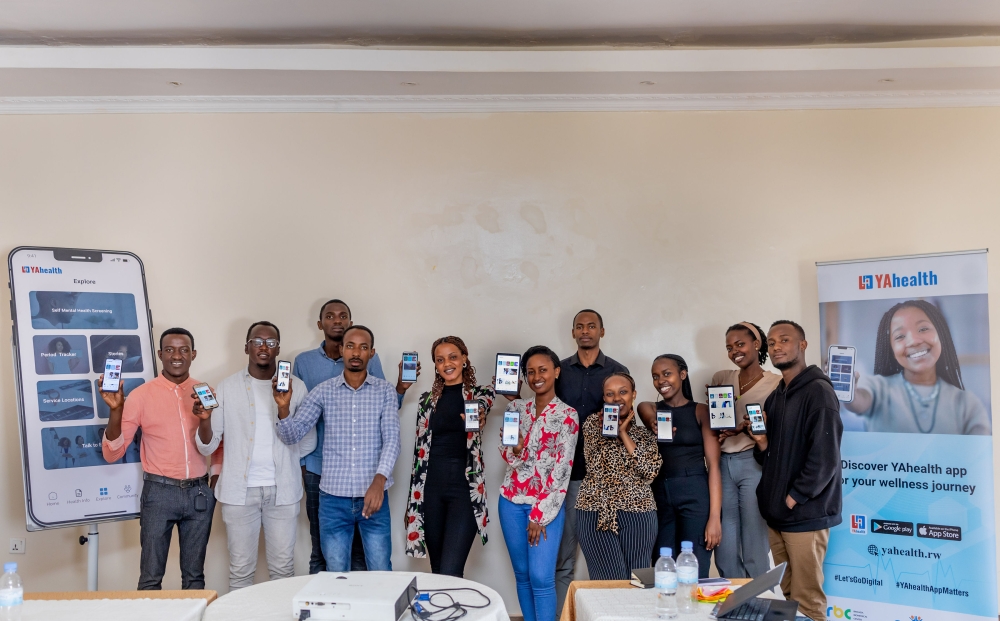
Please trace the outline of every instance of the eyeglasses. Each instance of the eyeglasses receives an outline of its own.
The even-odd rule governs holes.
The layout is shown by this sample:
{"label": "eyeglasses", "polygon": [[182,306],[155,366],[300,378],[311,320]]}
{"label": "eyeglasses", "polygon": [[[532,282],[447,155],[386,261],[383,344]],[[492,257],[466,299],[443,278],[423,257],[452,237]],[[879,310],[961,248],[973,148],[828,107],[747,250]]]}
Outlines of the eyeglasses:
{"label": "eyeglasses", "polygon": [[277,339],[272,338],[264,339],[258,337],[248,340],[247,345],[251,345],[256,348],[260,348],[266,344],[268,348],[273,349],[278,347],[279,343]]}

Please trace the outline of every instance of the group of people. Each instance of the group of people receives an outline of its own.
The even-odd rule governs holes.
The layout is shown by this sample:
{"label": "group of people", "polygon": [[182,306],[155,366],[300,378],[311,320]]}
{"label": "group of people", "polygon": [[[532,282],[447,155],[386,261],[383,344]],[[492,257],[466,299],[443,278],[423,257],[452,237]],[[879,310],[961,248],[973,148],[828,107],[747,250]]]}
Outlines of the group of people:
{"label": "group of people", "polygon": [[[604,320],[595,310],[578,311],[571,329],[578,351],[564,360],[548,347],[534,346],[522,354],[520,370],[530,398],[505,397],[520,416],[516,445],[496,444],[507,467],[498,497],[499,521],[515,576],[519,601],[525,621],[555,621],[574,575],[578,546],[583,551],[591,579],[628,579],[633,569],[649,567],[661,546],[679,550],[681,541],[693,541],[702,577],[707,577],[713,551],[720,574],[728,578],[755,577],[769,570],[769,550],[777,563],[789,562],[782,588],[812,620],[825,620],[822,565],[831,527],[841,522],[840,414],[836,393],[824,372],[805,363],[806,335],[795,321],[776,321],[767,332],[749,321],[732,325],[725,334],[726,350],[735,367],[715,374],[712,382],[736,388],[738,427],[720,432],[710,428],[708,406],[695,401],[686,361],[669,353],[654,359],[649,372],[660,403],[636,403],[636,382],[626,367],[600,351]],[[281,332],[266,320],[249,326],[245,346],[249,364],[216,387],[218,407],[207,411],[194,393],[190,367],[196,355],[192,333],[178,327],[164,331],[158,346],[163,373],[130,393],[101,393],[111,412],[102,446],[107,461],[117,460],[141,427],[144,486],[141,500],[141,589],[160,589],[173,526],[178,525],[182,588],[204,588],[204,559],[216,500],[228,531],[231,589],[253,584],[261,526],[271,580],[292,575],[297,516],[303,492],[312,540],[310,571],[391,570],[391,531],[388,493],[400,447],[399,409],[412,382],[386,382],[371,329],[353,323],[348,305],[333,299],[319,311],[323,344],[294,358],[290,391],[277,391],[276,371]],[[463,339],[448,335],[432,343],[433,385],[419,397],[409,494],[404,514],[407,556],[428,557],[433,572],[461,576],[476,537],[486,544],[488,518],[483,433],[466,430],[465,407],[478,405],[481,430],[497,400],[493,384],[478,381]],[[620,406],[617,437],[603,436],[600,411],[605,403]],[[656,407],[672,410],[673,441],[657,441]],[[751,432],[746,404],[761,403],[766,416],[766,433]],[[762,369],[769,355],[780,375]]]}

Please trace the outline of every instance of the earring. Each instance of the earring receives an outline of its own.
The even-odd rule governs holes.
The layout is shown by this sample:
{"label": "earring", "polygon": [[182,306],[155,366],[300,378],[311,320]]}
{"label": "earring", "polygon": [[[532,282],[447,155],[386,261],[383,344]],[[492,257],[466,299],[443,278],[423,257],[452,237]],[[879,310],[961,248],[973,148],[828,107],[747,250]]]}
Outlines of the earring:
{"label": "earring", "polygon": [[463,368],[467,368],[468,364],[467,363],[463,363]]}

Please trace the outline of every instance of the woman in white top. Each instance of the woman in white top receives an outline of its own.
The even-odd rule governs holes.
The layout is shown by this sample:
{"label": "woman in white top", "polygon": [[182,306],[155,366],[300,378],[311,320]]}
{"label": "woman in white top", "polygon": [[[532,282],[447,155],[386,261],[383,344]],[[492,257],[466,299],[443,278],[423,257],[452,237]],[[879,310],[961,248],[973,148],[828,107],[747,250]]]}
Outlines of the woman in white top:
{"label": "woman in white top", "polygon": [[[722,431],[719,436],[721,445],[722,505],[721,519],[722,539],[715,552],[715,561],[721,575],[726,578],[755,578],[769,570],[769,543],[767,526],[759,511],[756,494],[756,489],[761,477],[761,467],[753,457],[754,442],[746,433],[746,424],[741,422],[736,429]],[[767,342],[761,327],[749,322],[741,322],[728,328],[726,335],[727,356],[736,365],[735,369],[719,371],[713,375],[712,385],[732,385],[736,390],[736,421],[743,421],[747,404],[754,403],[762,405],[781,380],[781,376],[763,369],[761,365],[767,360]]]}

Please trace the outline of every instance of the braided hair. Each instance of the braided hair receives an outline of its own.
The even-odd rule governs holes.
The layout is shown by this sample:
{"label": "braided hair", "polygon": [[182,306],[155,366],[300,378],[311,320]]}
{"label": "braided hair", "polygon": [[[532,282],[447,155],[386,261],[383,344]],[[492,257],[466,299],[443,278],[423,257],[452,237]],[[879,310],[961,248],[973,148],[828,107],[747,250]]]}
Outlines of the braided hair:
{"label": "braided hair", "polygon": [[605,377],[604,383],[606,384],[608,380],[614,377],[622,377],[626,379],[629,383],[634,393],[636,389],[635,379],[628,373],[623,371],[615,371],[606,378]]}
{"label": "braided hair", "polygon": [[[456,336],[446,336],[436,340],[432,346],[432,361],[436,353],[436,349],[442,344],[447,343],[456,347],[468,359],[469,353],[467,347],[462,339]],[[463,384],[465,390],[471,390],[476,384],[475,367],[468,361],[462,370]],[[435,376],[431,392],[431,399],[433,404],[436,405],[442,393],[444,386],[444,378],[438,374],[435,368]]]}
{"label": "braided hair", "polygon": [[658,356],[654,360],[654,364],[657,360],[664,359],[668,359],[673,361],[678,367],[679,371],[687,371],[688,375],[682,380],[682,395],[688,400],[693,401],[693,394],[690,379],[690,375],[686,361],[681,356],[674,354],[663,354]]}
{"label": "braided hair", "polygon": [[[758,360],[760,365],[764,364],[768,357],[768,348],[765,333],[760,326],[751,322],[733,324],[726,331],[727,336],[732,331],[742,330],[749,334],[752,340],[759,341],[761,345],[758,351]],[[752,325],[760,336],[754,334],[745,323]]]}
{"label": "braided hair", "polygon": [[903,308],[915,308],[924,312],[937,331],[941,344],[941,355],[936,364],[937,375],[946,382],[964,391],[958,356],[947,321],[941,312],[935,305],[923,300],[909,300],[894,305],[883,316],[879,324],[876,340],[874,371],[875,375],[889,376],[901,373],[903,369],[895,357],[891,343],[891,322],[895,314]]}

